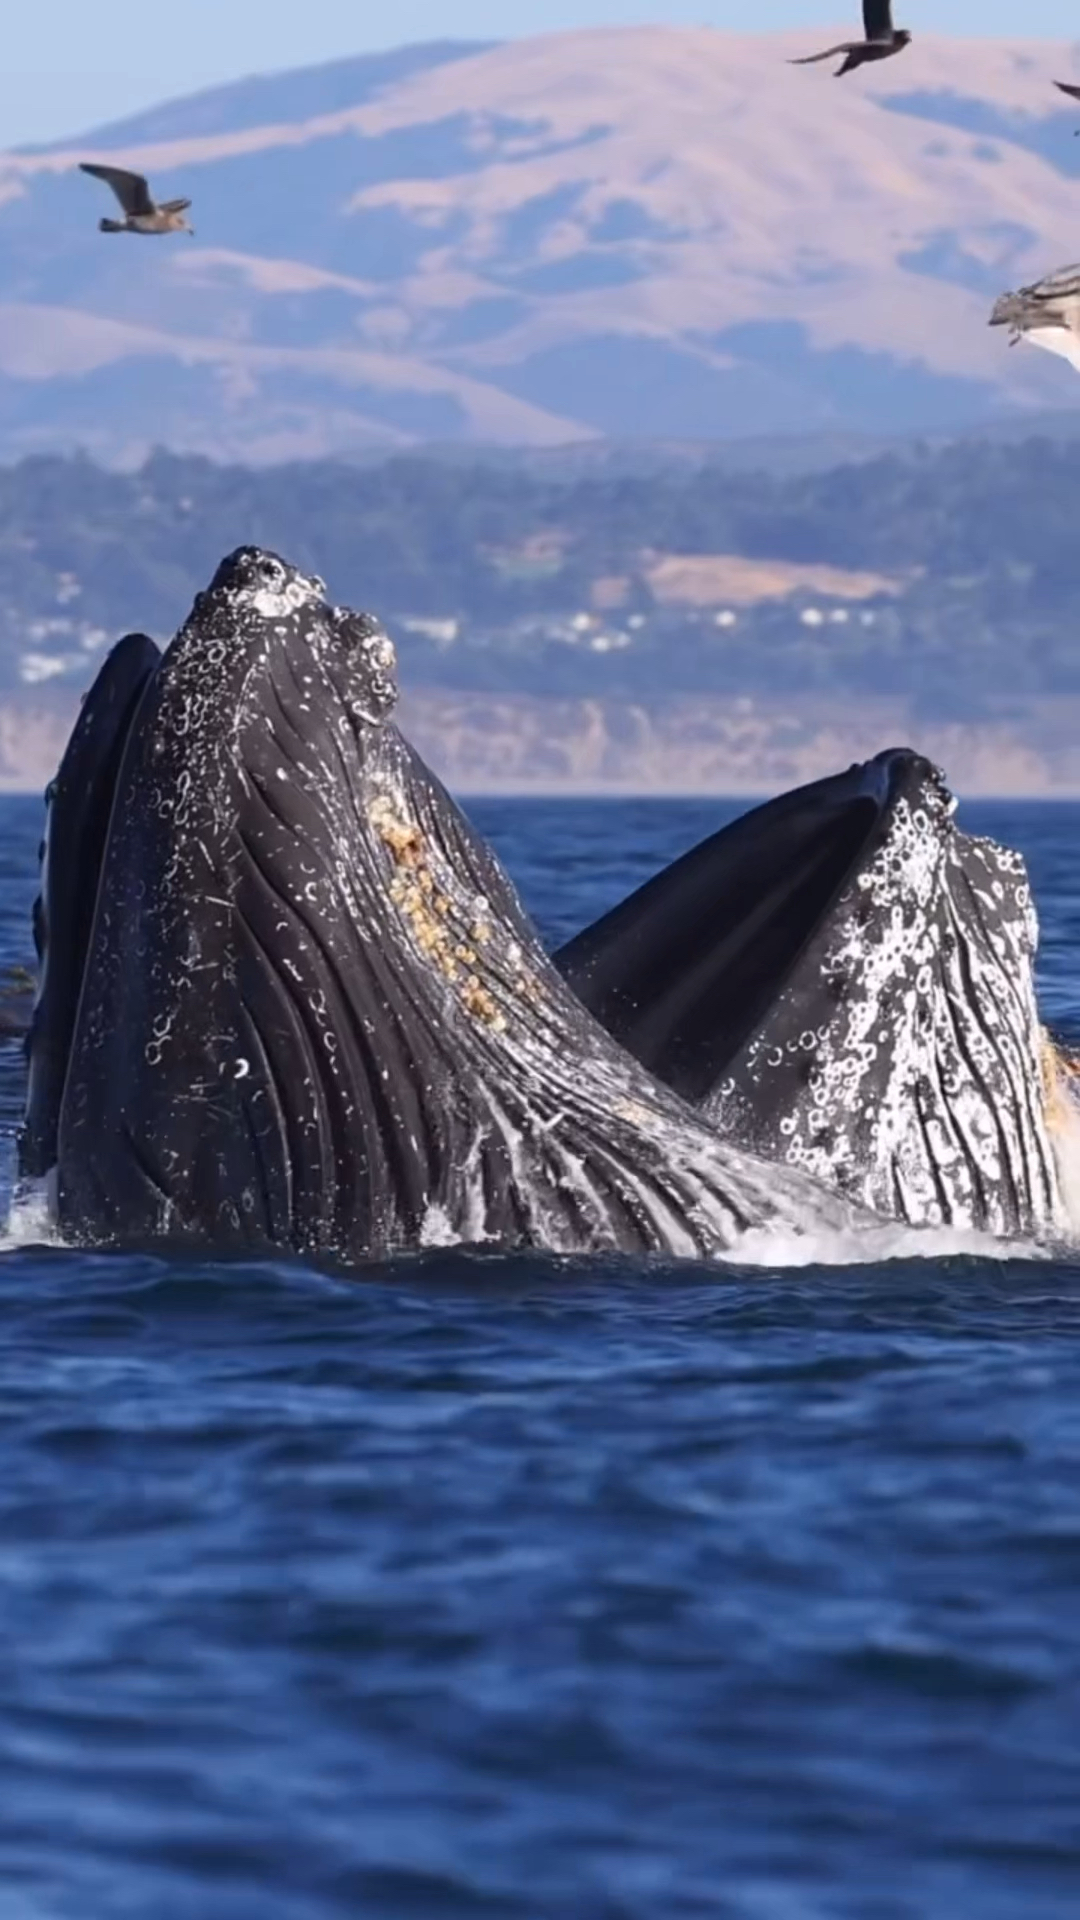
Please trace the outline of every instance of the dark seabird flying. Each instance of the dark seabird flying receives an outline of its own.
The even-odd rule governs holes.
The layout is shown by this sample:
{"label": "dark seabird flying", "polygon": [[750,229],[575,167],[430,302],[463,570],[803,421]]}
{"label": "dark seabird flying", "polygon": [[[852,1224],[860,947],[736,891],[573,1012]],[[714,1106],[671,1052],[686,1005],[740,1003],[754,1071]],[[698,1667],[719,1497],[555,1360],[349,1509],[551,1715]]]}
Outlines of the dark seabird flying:
{"label": "dark seabird flying", "polygon": [[[1080,86],[1055,81],[1053,84],[1061,91],[1068,96],[1075,100],[1080,101]],[[1080,132],[1080,128],[1076,131]]]}
{"label": "dark seabird flying", "polygon": [[864,40],[838,44],[818,54],[795,59],[789,64],[811,64],[840,55],[846,56],[834,77],[839,77],[867,62],[878,61],[901,51],[912,40],[910,31],[893,28],[891,0],[863,0]]}
{"label": "dark seabird flying", "polygon": [[176,199],[156,204],[150,194],[146,178],[140,174],[116,167],[94,163],[79,163],[82,171],[105,182],[113,191],[124,213],[125,218],[119,222],[105,217],[99,221],[99,230],[107,233],[128,232],[153,235],[184,230],[193,235],[194,230],[183,215],[191,205],[190,199]]}

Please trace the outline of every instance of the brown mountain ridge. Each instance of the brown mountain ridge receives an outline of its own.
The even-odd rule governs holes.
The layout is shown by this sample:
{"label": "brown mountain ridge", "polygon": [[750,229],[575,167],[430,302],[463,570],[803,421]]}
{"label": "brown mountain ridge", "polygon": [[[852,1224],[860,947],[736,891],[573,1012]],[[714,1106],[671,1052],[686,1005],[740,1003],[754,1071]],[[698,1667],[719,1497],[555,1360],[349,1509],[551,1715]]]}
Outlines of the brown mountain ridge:
{"label": "brown mountain ridge", "polygon": [[[920,37],[903,58],[834,88],[827,73],[786,66],[806,36],[630,28],[548,36],[481,48],[444,44],[244,82],[172,103],[77,142],[0,157],[0,457],[79,444],[107,461],[132,461],[155,443],[259,462],[437,440],[546,446],[598,436],[725,439],[750,434],[972,427],[1031,409],[1075,406],[1080,390],[1065,368],[1025,348],[1012,353],[986,323],[994,293],[1068,259],[1080,246],[1078,115],[1050,80],[1080,76],[1080,45]],[[72,170],[89,157],[145,168],[159,194],[191,193],[196,241],[105,239],[96,232],[100,190]]]}

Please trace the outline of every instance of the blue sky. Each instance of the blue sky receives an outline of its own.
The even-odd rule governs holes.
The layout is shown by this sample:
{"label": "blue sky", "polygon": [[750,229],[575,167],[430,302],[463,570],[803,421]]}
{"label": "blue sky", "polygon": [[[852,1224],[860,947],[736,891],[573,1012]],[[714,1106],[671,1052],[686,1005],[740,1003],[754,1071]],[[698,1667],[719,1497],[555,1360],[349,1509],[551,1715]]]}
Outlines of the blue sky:
{"label": "blue sky", "polygon": [[[14,0],[5,12],[0,80],[0,147],[65,136],[164,98],[251,73],[314,63],[370,49],[430,38],[493,38],[590,25],[653,21],[738,28],[805,26],[812,31],[860,14],[854,0],[731,0],[393,0],[389,7],[371,5],[371,0],[181,0],[34,0]],[[896,0],[895,19],[917,31],[1076,37],[1080,26],[1075,0]]]}

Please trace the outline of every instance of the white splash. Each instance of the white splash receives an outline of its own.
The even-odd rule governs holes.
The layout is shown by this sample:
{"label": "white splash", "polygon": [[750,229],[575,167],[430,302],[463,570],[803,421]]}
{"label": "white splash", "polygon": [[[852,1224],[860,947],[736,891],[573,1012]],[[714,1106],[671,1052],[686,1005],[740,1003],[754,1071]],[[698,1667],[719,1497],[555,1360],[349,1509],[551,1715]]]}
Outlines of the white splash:
{"label": "white splash", "polygon": [[1007,1240],[971,1229],[954,1228],[918,1228],[885,1222],[879,1230],[851,1233],[827,1231],[804,1235],[768,1228],[752,1230],[719,1260],[725,1265],[746,1265],[780,1271],[812,1267],[836,1268],[970,1258],[999,1265],[1006,1260],[1047,1260],[1056,1250],[1030,1239]]}
{"label": "white splash", "polygon": [[58,1245],[64,1244],[57,1225],[57,1173],[54,1167],[44,1178],[19,1182],[12,1193],[5,1223],[0,1235],[0,1252],[11,1252],[27,1246]]}

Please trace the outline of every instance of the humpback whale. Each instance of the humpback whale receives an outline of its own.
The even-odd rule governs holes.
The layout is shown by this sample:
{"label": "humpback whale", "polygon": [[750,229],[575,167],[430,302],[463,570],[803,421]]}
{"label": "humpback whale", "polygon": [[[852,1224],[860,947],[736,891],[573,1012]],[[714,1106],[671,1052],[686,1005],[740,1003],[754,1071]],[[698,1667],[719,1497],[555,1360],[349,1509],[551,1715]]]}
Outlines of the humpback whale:
{"label": "humpback whale", "polygon": [[1070,1229],[1068,1175],[1061,1156],[1072,1127],[1071,1078],[1040,1025],[1033,980],[1038,923],[1022,856],[956,828],[954,800],[934,766],[911,750],[895,749],[755,809],[686,854],[555,954],[555,962],[582,1002],[637,1059],[735,1140],[782,1164],[802,1167],[883,1214],[911,1224],[974,1227],[1002,1235],[1064,1236]]}
{"label": "humpback whale", "polygon": [[49,1181],[60,1231],[85,1243],[163,1242],[242,1250],[281,1249],[348,1262],[450,1240],[571,1252],[606,1249],[698,1257],[734,1248],[755,1229],[862,1232],[869,1256],[879,1223],[871,1211],[802,1167],[775,1163],[721,1136],[715,1121],[655,1075],[595,1020],[545,954],[507,876],[394,725],[395,650],[377,620],[329,603],[322,582],[253,547],[227,557],[164,655],[138,635],[120,644],[91,689],[52,790],[36,928],[41,984],[28,1038],[29,1081],[19,1171]]}

